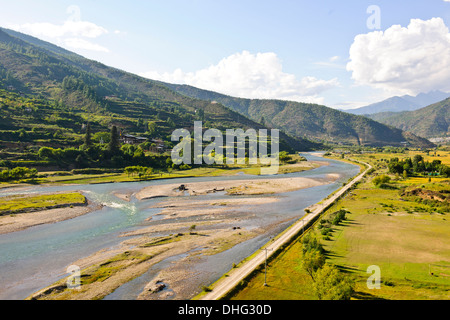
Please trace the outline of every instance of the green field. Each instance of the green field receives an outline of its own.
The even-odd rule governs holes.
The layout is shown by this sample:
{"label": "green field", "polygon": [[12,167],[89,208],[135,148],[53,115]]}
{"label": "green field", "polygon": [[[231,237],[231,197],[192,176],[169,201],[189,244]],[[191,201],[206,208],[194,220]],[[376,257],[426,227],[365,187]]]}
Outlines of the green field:
{"label": "green field", "polygon": [[86,204],[86,198],[82,194],[75,192],[71,193],[66,193],[32,196],[12,196],[0,198],[0,215],[21,213],[23,212],[38,211],[53,208],[82,205]]}
{"label": "green field", "polygon": [[[315,233],[320,240],[326,251],[327,262],[335,265],[344,273],[351,277],[355,283],[353,299],[423,300],[430,299],[445,300],[450,299],[450,225],[448,207],[449,197],[444,201],[433,201],[402,195],[406,191],[418,188],[447,194],[450,189],[450,180],[442,178],[432,178],[430,183],[428,177],[414,177],[406,179],[392,177],[390,187],[382,189],[373,185],[372,180],[374,175],[386,173],[385,167],[380,167],[326,212],[324,217],[341,209],[348,210],[347,220],[332,228],[332,232],[327,238],[321,234],[318,222],[309,232]],[[314,293],[312,279],[301,267],[301,239],[298,239],[269,264],[268,275],[268,287],[264,287],[264,269],[257,273],[232,299],[256,300],[300,300],[317,299]],[[379,266],[381,273],[381,289],[369,289],[366,282],[371,274],[367,273],[367,268],[373,265]],[[369,162],[374,165],[379,164],[379,158],[389,158],[391,154],[353,155],[347,157]],[[449,152],[440,152],[444,163],[448,163]]]}

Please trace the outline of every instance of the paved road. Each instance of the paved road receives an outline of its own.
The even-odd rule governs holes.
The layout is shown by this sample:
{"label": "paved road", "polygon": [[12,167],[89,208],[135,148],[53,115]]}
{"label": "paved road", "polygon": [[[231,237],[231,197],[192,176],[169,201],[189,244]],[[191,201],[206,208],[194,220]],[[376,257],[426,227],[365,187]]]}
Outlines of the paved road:
{"label": "paved road", "polygon": [[[297,222],[288,230],[272,243],[265,247],[271,251],[267,251],[267,257],[269,257],[282,246],[290,241],[295,236],[312,220],[319,215],[330,205],[356,183],[359,182],[372,167],[368,163],[363,163],[369,167],[363,172],[342,188],[335,194],[321,204],[317,206],[313,212],[308,214],[302,219]],[[261,252],[238,268],[234,269],[228,273],[228,277],[224,278],[217,283],[215,285],[213,290],[202,297],[201,300],[218,300],[236,286],[241,281],[258,267],[265,262],[266,254],[266,250],[261,250]]]}

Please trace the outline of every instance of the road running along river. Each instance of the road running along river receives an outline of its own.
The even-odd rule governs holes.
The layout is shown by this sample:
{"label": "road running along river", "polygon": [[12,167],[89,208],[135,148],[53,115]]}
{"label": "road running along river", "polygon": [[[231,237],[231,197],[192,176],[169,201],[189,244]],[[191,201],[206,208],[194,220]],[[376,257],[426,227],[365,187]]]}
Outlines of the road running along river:
{"label": "road running along river", "polygon": [[[113,193],[134,193],[147,186],[178,183],[185,184],[190,182],[205,181],[253,179],[266,179],[272,177],[262,176],[237,175],[239,176],[183,178],[143,182],[91,185],[54,186],[34,186],[27,189],[26,194],[35,194],[65,191],[81,191],[89,200],[105,205],[102,209],[73,219],[52,224],[33,227],[26,230],[0,236],[0,300],[22,299],[68,275],[65,269],[74,262],[103,249],[109,249],[118,246],[123,239],[118,236],[125,232],[139,229],[147,218],[157,215],[161,209],[148,208],[166,199],[154,199],[139,201],[132,197],[129,203],[116,197]],[[203,257],[195,267],[202,275],[199,279],[198,287],[212,283],[229,270],[233,263],[237,263],[253,253],[304,214],[304,209],[320,201],[341,187],[342,183],[359,174],[360,167],[348,163],[326,159],[308,153],[303,155],[310,161],[326,161],[330,164],[313,170],[283,175],[282,177],[295,177],[324,178],[327,174],[338,173],[341,177],[334,183],[277,195],[283,199],[274,204],[264,206],[264,210],[258,210],[258,219],[243,227],[260,227],[286,220],[268,233],[239,244],[228,250],[213,256]],[[167,262],[153,267],[142,276],[124,285],[111,294],[105,299],[135,299],[145,286]],[[0,191],[0,196],[23,194],[23,190],[5,189]],[[219,193],[201,197],[210,197],[225,198],[230,196]],[[281,176],[271,176],[276,179]],[[172,262],[177,257],[171,257]]]}

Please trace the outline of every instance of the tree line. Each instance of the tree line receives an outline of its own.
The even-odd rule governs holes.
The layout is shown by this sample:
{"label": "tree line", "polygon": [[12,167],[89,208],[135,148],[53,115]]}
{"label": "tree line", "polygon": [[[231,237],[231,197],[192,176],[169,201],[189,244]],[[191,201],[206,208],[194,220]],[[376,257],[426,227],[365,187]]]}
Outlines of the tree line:
{"label": "tree line", "polygon": [[405,177],[423,174],[424,175],[439,175],[445,177],[450,177],[450,167],[442,163],[442,161],[436,159],[431,162],[427,161],[420,155],[416,155],[412,158],[407,158],[403,160],[400,160],[396,157],[391,159],[388,164],[389,172],[393,174],[397,174],[402,175]]}
{"label": "tree line", "polygon": [[4,182],[21,180],[24,179],[31,179],[36,177],[38,173],[37,169],[33,168],[34,169],[30,169],[25,167],[17,167],[13,169],[7,169],[0,171],[0,181]]}
{"label": "tree line", "polygon": [[319,300],[350,300],[351,297],[354,291],[354,282],[349,277],[345,275],[335,266],[326,262],[325,250],[318,239],[309,233],[302,239],[302,252],[301,267],[306,271],[313,281],[313,288],[316,295]]}

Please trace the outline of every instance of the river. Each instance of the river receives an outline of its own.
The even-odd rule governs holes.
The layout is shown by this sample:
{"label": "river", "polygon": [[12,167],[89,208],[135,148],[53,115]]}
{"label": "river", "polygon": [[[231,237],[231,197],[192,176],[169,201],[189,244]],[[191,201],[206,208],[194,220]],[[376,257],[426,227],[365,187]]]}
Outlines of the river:
{"label": "river", "polygon": [[[235,176],[186,178],[126,183],[87,185],[55,186],[32,186],[25,192],[38,194],[59,191],[80,191],[91,201],[103,204],[103,208],[73,219],[57,223],[33,227],[26,230],[0,236],[0,300],[22,299],[66,276],[67,267],[77,260],[90,255],[100,250],[113,248],[119,245],[123,238],[119,238],[120,234],[140,228],[146,219],[159,213],[160,209],[148,209],[153,205],[165,199],[155,199],[139,201],[132,197],[129,203],[116,197],[113,193],[133,193],[147,186],[178,183],[183,184],[200,181],[254,179],[266,179],[271,177],[261,176],[239,175]],[[263,210],[257,212],[258,218],[255,227],[288,220],[267,233],[247,241],[219,254],[202,258],[195,267],[202,275],[199,280],[198,286],[211,284],[231,268],[232,263],[237,263],[257,250],[274,236],[286,228],[294,221],[303,215],[305,208],[320,201],[335,191],[359,172],[359,167],[343,162],[326,159],[329,165],[312,170],[284,175],[281,177],[297,177],[322,178],[329,173],[337,173],[342,176],[336,182],[322,186],[281,194],[282,200],[272,205],[265,206]],[[124,285],[111,294],[105,299],[135,299],[143,288],[157,273],[163,267],[178,258],[177,256],[152,267],[147,273]],[[5,189],[0,191],[0,196],[23,194],[23,190]],[[303,155],[310,161],[323,161],[325,160],[309,153]],[[229,197],[221,193],[208,196],[221,197]]]}

